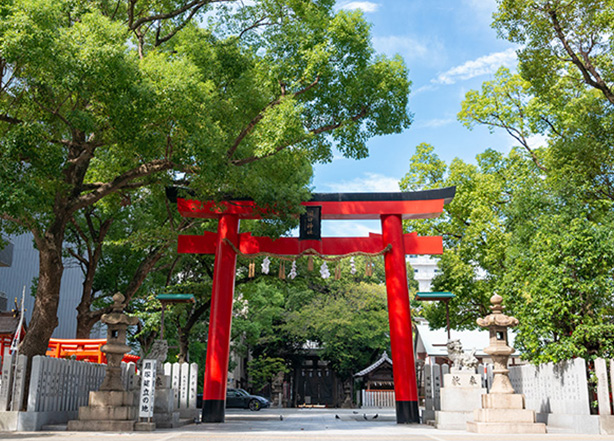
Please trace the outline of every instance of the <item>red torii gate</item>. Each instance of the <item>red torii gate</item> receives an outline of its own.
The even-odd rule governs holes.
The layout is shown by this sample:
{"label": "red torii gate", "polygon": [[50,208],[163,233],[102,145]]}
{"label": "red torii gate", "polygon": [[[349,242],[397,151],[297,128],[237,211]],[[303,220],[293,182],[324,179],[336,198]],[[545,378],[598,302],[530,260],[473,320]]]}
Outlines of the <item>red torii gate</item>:
{"label": "red torii gate", "polygon": [[248,255],[266,252],[279,255],[297,255],[309,249],[323,255],[344,255],[355,252],[378,253],[390,246],[384,256],[395,391],[397,423],[419,423],[418,401],[405,254],[441,254],[443,250],[442,237],[418,237],[416,233],[403,234],[402,219],[435,218],[442,213],[444,205],[454,198],[455,186],[442,189],[411,192],[314,194],[310,201],[302,204],[307,207],[320,207],[322,219],[381,219],[382,234],[371,234],[365,238],[325,238],[318,240],[300,240],[296,238],[281,238],[276,240],[266,237],[255,237],[248,233],[239,234],[239,219],[260,219],[262,211],[253,201],[237,200],[218,203],[177,198],[178,209],[183,217],[219,218],[217,233],[206,232],[202,235],[181,235],[178,240],[178,253],[215,254],[214,271],[204,385],[202,422],[224,422],[231,324],[237,252]]}

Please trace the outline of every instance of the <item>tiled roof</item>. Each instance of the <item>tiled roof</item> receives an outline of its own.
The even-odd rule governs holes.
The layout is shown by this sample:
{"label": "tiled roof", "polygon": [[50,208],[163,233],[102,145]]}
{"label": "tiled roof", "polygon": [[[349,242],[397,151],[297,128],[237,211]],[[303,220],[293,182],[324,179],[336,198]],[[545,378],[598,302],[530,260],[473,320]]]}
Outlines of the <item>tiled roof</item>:
{"label": "tiled roof", "polygon": [[379,366],[385,362],[389,362],[392,366],[392,361],[388,356],[386,352],[383,352],[382,356],[374,363],[368,367],[359,372],[353,375],[356,377],[363,376],[373,371],[379,367]]}
{"label": "tiled roof", "polygon": [[0,334],[13,334],[18,326],[19,321],[19,317],[14,317],[12,312],[2,312],[0,315]]}

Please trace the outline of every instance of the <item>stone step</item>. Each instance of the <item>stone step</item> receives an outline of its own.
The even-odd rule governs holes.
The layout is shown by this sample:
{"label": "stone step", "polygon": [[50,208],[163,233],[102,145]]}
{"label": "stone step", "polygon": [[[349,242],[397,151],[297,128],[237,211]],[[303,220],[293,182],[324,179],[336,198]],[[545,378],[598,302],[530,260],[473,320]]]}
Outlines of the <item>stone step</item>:
{"label": "stone step", "polygon": [[119,391],[91,391],[89,395],[89,400],[88,402],[90,406],[133,406],[135,402],[135,395],[133,392]]}
{"label": "stone step", "polygon": [[475,433],[506,434],[516,434],[539,433],[546,433],[546,428],[545,424],[541,423],[499,422],[467,422],[467,431]]}
{"label": "stone step", "polygon": [[524,409],[524,395],[520,394],[486,394],[482,396],[482,408],[487,409]]}
{"label": "stone step", "polygon": [[473,411],[460,412],[462,411],[437,411],[435,414],[435,428],[442,430],[466,430],[466,423],[473,420]]}
{"label": "stone step", "polygon": [[89,431],[94,432],[98,431],[117,432],[130,432],[134,431],[135,421],[126,421],[108,420],[90,421],[74,420],[69,422],[67,428],[68,431]]}
{"label": "stone step", "polygon": [[137,412],[135,407],[125,406],[100,406],[92,407],[88,406],[79,408],[79,420],[114,420],[118,421],[127,420],[135,420],[137,416]]}
{"label": "stone step", "polygon": [[475,409],[473,417],[474,421],[479,422],[510,422],[535,423],[535,413],[533,410],[521,409]]}

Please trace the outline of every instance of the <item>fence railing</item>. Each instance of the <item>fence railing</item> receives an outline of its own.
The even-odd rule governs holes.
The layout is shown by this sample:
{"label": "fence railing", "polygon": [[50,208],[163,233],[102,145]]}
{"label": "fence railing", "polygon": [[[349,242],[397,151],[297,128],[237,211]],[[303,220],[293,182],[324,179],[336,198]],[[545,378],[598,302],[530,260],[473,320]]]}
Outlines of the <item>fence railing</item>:
{"label": "fence railing", "polygon": [[362,390],[362,407],[395,407],[395,395],[394,390]]}

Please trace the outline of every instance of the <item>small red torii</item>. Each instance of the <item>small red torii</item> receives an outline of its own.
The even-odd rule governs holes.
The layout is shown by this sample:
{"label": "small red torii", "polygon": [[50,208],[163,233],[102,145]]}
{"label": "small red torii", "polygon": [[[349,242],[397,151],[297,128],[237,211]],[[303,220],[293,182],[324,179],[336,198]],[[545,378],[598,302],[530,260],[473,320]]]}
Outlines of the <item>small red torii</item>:
{"label": "small red torii", "polygon": [[266,237],[255,237],[248,233],[239,234],[239,219],[259,219],[264,211],[252,201],[238,200],[218,202],[204,202],[177,198],[177,208],[183,217],[219,219],[217,233],[206,232],[202,235],[181,235],[178,239],[178,253],[215,254],[215,258],[203,399],[202,422],[224,422],[232,311],[235,280],[237,251],[245,255],[267,253],[289,256],[312,252],[324,255],[344,255],[356,252],[377,253],[389,248],[384,255],[397,423],[419,423],[418,400],[405,254],[442,254],[443,248],[441,236],[420,237],[415,233],[403,234],[402,219],[436,218],[454,197],[455,186],[441,189],[411,192],[314,194],[311,200],[302,204],[307,207],[319,207],[322,219],[381,219],[382,233],[359,238],[323,238],[319,240],[300,240],[296,238],[280,238],[276,240]]}

